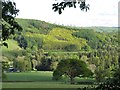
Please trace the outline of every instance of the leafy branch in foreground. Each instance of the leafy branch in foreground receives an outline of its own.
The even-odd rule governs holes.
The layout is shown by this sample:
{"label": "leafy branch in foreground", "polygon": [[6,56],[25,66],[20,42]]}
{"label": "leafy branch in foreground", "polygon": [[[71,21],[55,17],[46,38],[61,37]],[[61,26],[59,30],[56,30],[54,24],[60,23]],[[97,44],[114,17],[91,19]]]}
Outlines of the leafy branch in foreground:
{"label": "leafy branch in foreground", "polygon": [[0,1],[0,2],[2,5],[2,16],[1,20],[2,30],[2,35],[0,36],[1,38],[1,42],[2,40],[1,45],[7,46],[8,47],[4,41],[5,41],[11,36],[9,35],[13,35],[18,31],[22,31],[22,27],[16,22],[15,18],[18,14],[19,10],[17,9],[16,8],[16,3],[9,0],[4,0]]}
{"label": "leafy branch in foreground", "polygon": [[59,2],[61,3],[55,3],[51,6],[54,6],[51,8],[55,11],[54,12],[58,11],[59,14],[62,14],[62,10],[63,10],[67,7],[71,8],[72,7],[76,8],[76,4],[79,4],[80,9],[83,10],[87,10],[85,11],[89,10],[89,5],[88,3],[87,5],[85,0],[77,0],[79,1],[73,0],[65,0],[63,1]]}

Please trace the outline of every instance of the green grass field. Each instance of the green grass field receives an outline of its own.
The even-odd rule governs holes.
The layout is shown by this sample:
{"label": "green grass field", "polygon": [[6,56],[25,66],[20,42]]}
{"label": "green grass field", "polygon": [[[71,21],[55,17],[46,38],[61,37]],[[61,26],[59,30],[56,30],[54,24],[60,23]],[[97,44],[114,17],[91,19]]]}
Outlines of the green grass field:
{"label": "green grass field", "polygon": [[[2,87],[5,88],[81,88],[90,86],[91,85],[83,84],[80,85],[76,84],[78,85],[74,84],[76,85],[71,85],[68,78],[65,78],[65,77],[58,81],[56,81],[52,80],[52,72],[44,71],[37,72],[37,71],[35,72],[29,72],[13,73],[6,73],[7,77],[7,80],[6,78],[5,82],[2,83]],[[94,79],[83,79],[77,78],[75,79],[76,83],[78,80],[79,82],[90,81],[94,82]]]}
{"label": "green grass field", "polygon": [[13,73],[9,73],[5,74],[7,75],[7,77],[6,81],[29,81],[32,82],[30,81],[36,82],[34,81],[41,82],[45,81],[43,82],[48,81],[52,81],[52,72],[46,72],[42,71],[40,72],[34,71],[36,72],[27,72]]}
{"label": "green grass field", "polygon": [[87,87],[90,85],[74,85],[68,84],[57,82],[16,82],[18,83],[14,82],[7,82],[3,83],[3,88],[80,88]]}

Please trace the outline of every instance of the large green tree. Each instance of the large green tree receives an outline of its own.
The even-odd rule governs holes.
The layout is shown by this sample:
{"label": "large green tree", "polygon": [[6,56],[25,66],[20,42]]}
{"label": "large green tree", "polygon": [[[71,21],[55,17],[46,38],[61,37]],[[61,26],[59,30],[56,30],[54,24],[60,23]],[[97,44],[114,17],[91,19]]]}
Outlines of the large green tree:
{"label": "large green tree", "polygon": [[73,84],[74,84],[74,78],[77,77],[82,76],[86,76],[86,77],[91,75],[94,73],[90,72],[92,71],[88,69],[86,63],[83,61],[75,59],[67,59],[65,60],[61,60],[58,65],[56,69],[53,73],[53,79],[57,80],[61,78],[63,74],[64,75],[65,75],[69,77],[70,79],[70,83]]}

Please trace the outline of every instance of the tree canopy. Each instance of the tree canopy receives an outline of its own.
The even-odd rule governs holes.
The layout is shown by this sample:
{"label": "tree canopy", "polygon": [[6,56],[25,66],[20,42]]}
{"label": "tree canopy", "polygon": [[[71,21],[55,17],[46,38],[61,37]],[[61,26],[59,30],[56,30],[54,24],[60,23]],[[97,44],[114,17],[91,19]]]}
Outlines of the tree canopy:
{"label": "tree canopy", "polygon": [[17,23],[15,19],[16,15],[18,15],[19,10],[16,8],[16,3],[9,0],[3,0],[1,1],[0,2],[1,4],[2,2],[2,17],[1,21],[2,25],[2,34],[1,39],[3,42],[1,44],[5,46],[7,46],[7,43],[4,42],[5,41],[10,37],[10,35],[14,34],[18,31],[21,31],[22,29],[22,27]]}
{"label": "tree canopy", "polygon": [[74,84],[74,78],[77,77],[84,76],[88,76],[92,75],[92,74],[91,70],[88,69],[86,63],[83,61],[75,59],[64,59],[66,60],[61,60],[58,65],[56,69],[53,74],[53,78],[57,80],[61,78],[63,74],[64,75],[67,75],[70,79],[71,84]]}

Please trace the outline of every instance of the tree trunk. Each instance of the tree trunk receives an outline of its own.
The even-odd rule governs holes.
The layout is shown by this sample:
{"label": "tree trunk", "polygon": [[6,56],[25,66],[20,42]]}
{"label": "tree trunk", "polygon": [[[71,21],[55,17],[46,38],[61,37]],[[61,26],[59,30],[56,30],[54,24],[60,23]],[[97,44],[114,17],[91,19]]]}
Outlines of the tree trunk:
{"label": "tree trunk", "polygon": [[72,77],[70,77],[70,83],[73,84],[74,84],[74,78]]}

